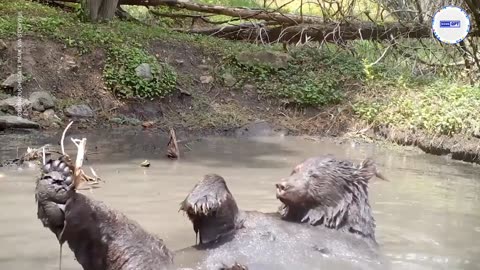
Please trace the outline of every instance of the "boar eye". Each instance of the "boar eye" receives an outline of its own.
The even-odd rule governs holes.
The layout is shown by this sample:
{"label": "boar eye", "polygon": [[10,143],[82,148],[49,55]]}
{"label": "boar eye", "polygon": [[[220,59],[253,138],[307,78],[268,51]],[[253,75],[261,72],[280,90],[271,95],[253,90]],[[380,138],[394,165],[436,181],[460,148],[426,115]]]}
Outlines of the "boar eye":
{"label": "boar eye", "polygon": [[319,179],[320,178],[319,174],[315,173],[311,173],[310,176],[311,178],[315,179]]}

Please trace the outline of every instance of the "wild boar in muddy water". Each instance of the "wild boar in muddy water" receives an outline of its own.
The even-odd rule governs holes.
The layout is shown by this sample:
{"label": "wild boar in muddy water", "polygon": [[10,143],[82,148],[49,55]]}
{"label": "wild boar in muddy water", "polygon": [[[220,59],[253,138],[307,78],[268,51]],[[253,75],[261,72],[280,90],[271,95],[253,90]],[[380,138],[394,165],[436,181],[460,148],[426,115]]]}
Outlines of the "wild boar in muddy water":
{"label": "wild boar in muddy water", "polygon": [[375,242],[375,221],[369,201],[368,192],[369,181],[375,176],[381,179],[386,180],[377,170],[375,163],[370,159],[366,159],[359,165],[346,160],[339,160],[329,155],[324,155],[307,159],[295,167],[289,176],[280,183],[276,184],[277,192],[277,198],[284,204],[280,207],[280,212],[284,219],[299,222],[306,222],[315,226],[320,226],[361,236],[366,239]]}
{"label": "wild boar in muddy water", "polygon": [[[200,269],[218,269],[220,262],[230,265],[239,262],[250,269],[266,270],[273,269],[385,269],[386,264],[373,238],[358,237],[352,232],[328,228],[295,222],[285,221],[279,213],[263,213],[255,211],[245,211],[239,210],[238,206],[223,177],[215,174],[209,174],[199,181],[181,204],[180,209],[186,212],[193,226],[194,231],[198,239],[198,244],[192,248],[187,248],[176,253],[176,258],[180,261],[196,252],[201,252],[199,265]],[[335,200],[339,202],[345,199],[340,196]]]}

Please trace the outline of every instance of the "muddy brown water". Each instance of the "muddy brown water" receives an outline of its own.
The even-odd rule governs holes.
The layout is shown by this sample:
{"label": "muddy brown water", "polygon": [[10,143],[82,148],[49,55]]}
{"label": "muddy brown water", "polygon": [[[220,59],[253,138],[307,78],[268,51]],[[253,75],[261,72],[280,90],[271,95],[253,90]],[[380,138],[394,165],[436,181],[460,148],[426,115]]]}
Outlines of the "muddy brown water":
{"label": "muddy brown water", "polygon": [[[407,148],[402,149],[350,142],[339,143],[331,140],[313,141],[298,137],[260,138],[240,138],[212,137],[189,141],[180,161],[171,161],[163,158],[166,139],[152,133],[138,132],[96,132],[87,134],[90,153],[86,165],[92,165],[100,176],[107,181],[98,189],[84,192],[123,212],[148,230],[162,237],[170,249],[177,250],[194,244],[195,236],[187,217],[178,211],[179,204],[194,185],[206,173],[217,173],[225,178],[240,207],[245,210],[275,211],[280,203],[275,198],[274,183],[291,172],[292,167],[305,158],[320,154],[333,154],[340,158],[347,158],[358,161],[367,156],[374,157],[383,173],[389,178],[390,182],[376,180],[371,184],[370,193],[371,202],[377,222],[377,238],[383,253],[391,260],[392,269],[480,269],[480,167],[418,152]],[[0,269],[29,270],[58,269],[58,245],[52,233],[42,226],[36,215],[36,206],[34,200],[34,169],[12,169],[0,168]],[[0,135],[0,160],[14,157],[17,147],[38,146],[46,143],[57,144],[59,136],[55,135]],[[74,259],[72,252],[65,246],[63,250],[62,269],[81,269]],[[139,163],[148,158],[151,163],[151,168],[140,168]],[[68,143],[67,152],[74,148]]]}

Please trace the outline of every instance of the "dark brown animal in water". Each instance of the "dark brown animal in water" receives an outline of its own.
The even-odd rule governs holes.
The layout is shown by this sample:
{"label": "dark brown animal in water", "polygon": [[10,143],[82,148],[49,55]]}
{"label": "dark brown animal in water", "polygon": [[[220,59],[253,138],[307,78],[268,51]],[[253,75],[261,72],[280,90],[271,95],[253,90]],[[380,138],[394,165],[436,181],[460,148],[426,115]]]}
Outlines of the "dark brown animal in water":
{"label": "dark brown animal in water", "polygon": [[41,175],[36,184],[35,196],[38,206],[37,215],[45,227],[47,227],[54,233],[61,244],[66,242],[75,255],[76,259],[82,266],[84,270],[156,270],[171,269],[173,262],[173,253],[168,249],[160,238],[147,232],[137,223],[119,212],[109,208],[103,203],[76,192],[72,185],[73,169],[61,158],[56,160],[50,160],[43,166]]}
{"label": "dark brown animal in water", "polygon": [[198,244],[205,244],[213,242],[224,236],[228,236],[235,232],[238,228],[242,226],[241,222],[238,218],[239,210],[233,196],[229,190],[223,177],[216,174],[207,174],[200,182],[196,184],[192,190],[181,204],[180,210],[186,212],[193,225],[193,228],[199,240]]}
{"label": "dark brown animal in water", "polygon": [[[386,269],[379,263],[376,246],[362,238],[354,237],[349,233],[285,221],[276,213],[265,214],[255,211],[240,211],[224,179],[218,175],[212,174],[204,177],[182,203],[181,209],[186,211],[200,240],[201,244],[175,252],[175,258],[191,258],[194,251],[204,252],[195,269],[220,269],[231,264],[233,269],[268,270],[310,269],[314,268],[329,269],[337,267],[352,269]],[[142,229],[140,225],[119,212],[109,208],[104,204],[75,191],[70,184],[73,170],[60,159],[48,162],[37,182],[36,195],[38,206],[38,216],[44,225],[54,232],[60,243],[67,243],[84,270],[136,270],[173,269],[173,255],[159,238]],[[324,254],[339,257],[334,261],[324,259]]]}
{"label": "dark brown animal in water", "polygon": [[[56,236],[60,244],[67,243],[84,270],[157,270],[176,269],[173,263],[174,254],[168,249],[160,238],[146,231],[137,223],[131,220],[123,214],[108,207],[103,203],[92,199],[76,191],[73,184],[73,172],[74,168],[71,161],[64,156],[55,160],[49,160],[42,168],[41,176],[36,181],[35,197],[38,205],[37,216],[45,227],[49,228]],[[239,270],[248,269],[238,263],[229,268],[224,264],[223,269]]]}
{"label": "dark brown animal in water", "polygon": [[368,184],[372,177],[376,176],[386,181],[382,175],[378,173],[375,164],[371,159],[367,159],[358,165],[346,160],[338,160],[329,155],[324,155],[307,159],[295,167],[289,177],[276,185],[277,191],[277,197],[283,204],[280,212],[284,219],[299,222],[307,222],[313,225],[321,225],[328,228],[356,234],[375,241],[375,222],[369,202],[368,193]]}
{"label": "dark brown animal in water", "polygon": [[[328,269],[347,265],[348,269],[378,269],[378,261],[377,246],[375,242],[364,238],[360,238],[350,233],[293,222],[286,221],[277,213],[263,213],[256,211],[240,211],[238,206],[223,177],[216,174],[208,174],[194,186],[192,190],[181,203],[180,210],[185,212],[192,223],[194,232],[199,240],[194,248],[206,251],[203,261],[199,265],[205,269],[214,269],[219,258],[231,265],[238,261],[252,270],[281,269],[311,269],[315,268]],[[345,264],[341,266],[324,259],[324,254],[336,256]],[[352,256],[358,262],[352,267],[351,260]],[[362,261],[365,257],[373,264]]]}

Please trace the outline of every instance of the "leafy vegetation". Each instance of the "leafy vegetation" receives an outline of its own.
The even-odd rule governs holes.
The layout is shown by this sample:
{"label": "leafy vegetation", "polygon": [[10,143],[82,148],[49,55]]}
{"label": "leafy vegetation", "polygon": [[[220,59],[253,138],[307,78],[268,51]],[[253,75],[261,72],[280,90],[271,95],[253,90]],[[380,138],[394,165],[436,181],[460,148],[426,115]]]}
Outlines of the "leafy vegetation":
{"label": "leafy vegetation", "polygon": [[441,81],[418,88],[405,88],[389,89],[388,96],[371,100],[363,100],[358,102],[355,107],[356,113],[371,123],[378,124],[386,124],[395,127],[413,130],[423,130],[431,134],[444,134],[449,135],[457,133],[471,134],[480,130],[480,85],[472,86],[462,85],[445,81]]}
{"label": "leafy vegetation", "polygon": [[341,50],[332,50],[313,48],[296,49],[290,54],[291,58],[288,62],[287,68],[277,68],[266,65],[250,65],[236,61],[234,56],[232,57],[234,66],[237,70],[234,73],[241,74],[245,80],[250,79],[256,82],[260,90],[265,96],[280,98],[286,103],[291,103],[302,106],[320,106],[340,102],[344,96],[345,92],[343,88],[346,82],[363,79],[362,62]]}
{"label": "leafy vegetation", "polygon": [[[149,40],[165,36],[165,31],[158,27],[140,29],[140,25],[116,20],[106,24],[93,24],[81,22],[79,14],[75,15],[62,12],[56,9],[35,3],[24,1],[16,1],[11,3],[0,3],[0,9],[5,12],[6,16],[0,20],[0,37],[12,37],[16,35],[18,22],[21,23],[23,34],[37,34],[61,40],[68,46],[78,48],[81,53],[86,53],[96,47],[110,47],[104,71],[104,78],[106,83],[117,96],[146,98],[163,97],[173,91],[176,83],[176,74],[173,68],[164,63],[159,63],[154,56],[150,55],[140,47],[147,44]],[[148,81],[136,76],[135,68],[144,62],[151,66],[153,79]]]}
{"label": "leafy vegetation", "polygon": [[[404,54],[414,54],[410,49],[416,45],[412,42],[404,42],[405,48],[402,55],[392,53],[383,58],[381,62],[373,63],[380,57],[378,51],[373,48],[371,42],[360,41],[356,42],[356,52],[363,56],[364,69],[366,76],[364,91],[357,96],[357,100],[353,104],[354,111],[361,118],[374,125],[384,125],[405,130],[420,130],[433,135],[438,134],[471,134],[480,130],[480,86],[469,84],[457,69],[441,65],[452,61],[451,58],[443,57],[445,50],[455,50],[455,47],[443,48],[433,41],[424,41],[425,47],[415,50],[415,60],[419,58],[442,63],[433,68],[429,67],[422,69],[415,64],[414,60],[408,58]],[[461,59],[460,55],[457,55],[457,60]]]}
{"label": "leafy vegetation", "polygon": [[[134,47],[121,46],[117,47],[113,47],[109,50],[106,63],[104,69],[104,78],[107,86],[109,86],[117,96],[127,98],[136,97],[147,98],[164,97],[169,94],[175,89],[176,81],[176,73],[172,67],[165,63],[159,63],[156,58],[150,55],[146,51]],[[136,70],[142,64],[147,64],[151,69],[152,78],[148,80],[138,76]]]}

